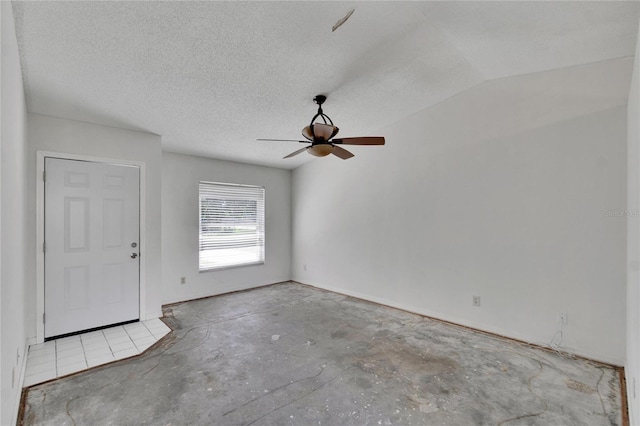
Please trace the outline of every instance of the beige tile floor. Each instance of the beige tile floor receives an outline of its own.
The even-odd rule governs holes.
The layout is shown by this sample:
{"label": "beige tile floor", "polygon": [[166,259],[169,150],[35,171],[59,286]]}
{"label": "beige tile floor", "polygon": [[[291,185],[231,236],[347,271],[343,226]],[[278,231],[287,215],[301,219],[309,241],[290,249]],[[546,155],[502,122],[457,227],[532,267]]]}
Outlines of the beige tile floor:
{"label": "beige tile floor", "polygon": [[159,318],[146,321],[133,323],[49,341],[41,344],[31,345],[29,349],[25,374],[24,387],[30,386],[111,362],[138,355],[146,350],[171,331]]}

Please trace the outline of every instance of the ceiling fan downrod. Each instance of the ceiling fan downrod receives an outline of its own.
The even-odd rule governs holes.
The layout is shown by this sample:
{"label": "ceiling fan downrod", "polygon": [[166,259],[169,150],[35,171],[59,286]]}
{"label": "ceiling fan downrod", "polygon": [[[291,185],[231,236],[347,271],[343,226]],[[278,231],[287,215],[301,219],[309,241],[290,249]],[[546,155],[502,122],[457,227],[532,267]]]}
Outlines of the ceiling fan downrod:
{"label": "ceiling fan downrod", "polygon": [[318,95],[313,98],[313,100],[318,106],[318,110],[317,114],[313,117],[309,125],[313,125],[315,121],[318,117],[322,118],[325,124],[329,124],[333,126],[333,124],[332,120],[328,116],[324,114],[322,109],[322,105],[326,100],[327,99],[325,95]]}
{"label": "ceiling fan downrod", "polygon": [[[318,106],[318,112],[312,119],[308,128],[303,129],[303,136],[307,131],[308,136],[304,136],[311,140],[313,144],[325,144],[338,133],[339,129],[334,124],[330,117],[326,116],[322,109],[322,105],[326,100],[326,95],[317,95],[312,99]],[[322,118],[324,125],[319,129],[315,129],[315,124],[314,124],[318,117]],[[320,130],[320,133],[317,132]]]}

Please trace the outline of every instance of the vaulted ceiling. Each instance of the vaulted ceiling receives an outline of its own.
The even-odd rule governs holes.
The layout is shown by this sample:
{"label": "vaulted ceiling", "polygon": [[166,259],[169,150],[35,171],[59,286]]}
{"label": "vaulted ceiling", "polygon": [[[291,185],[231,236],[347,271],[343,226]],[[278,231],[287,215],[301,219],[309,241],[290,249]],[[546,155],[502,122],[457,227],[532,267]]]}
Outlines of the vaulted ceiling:
{"label": "vaulted ceiling", "polygon": [[[379,135],[383,127],[485,81],[634,56],[640,9],[639,2],[337,2],[134,2],[13,2],[13,7],[28,107],[31,112],[161,134],[164,150],[248,163],[292,169],[314,158],[305,154],[285,161],[281,158],[299,146],[285,142],[256,142],[256,138],[296,139],[315,112],[314,94],[328,94],[324,110],[341,129],[340,136]],[[356,10],[345,24],[332,33],[332,26],[352,9]],[[631,59],[622,65],[630,68]]]}

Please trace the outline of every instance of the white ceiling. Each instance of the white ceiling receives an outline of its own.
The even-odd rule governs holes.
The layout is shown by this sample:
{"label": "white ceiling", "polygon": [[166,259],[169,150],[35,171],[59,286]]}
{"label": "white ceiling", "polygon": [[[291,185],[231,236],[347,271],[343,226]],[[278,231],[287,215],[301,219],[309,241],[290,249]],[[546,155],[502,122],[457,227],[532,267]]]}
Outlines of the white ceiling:
{"label": "white ceiling", "polygon": [[[151,132],[162,136],[163,150],[292,169],[314,158],[305,154],[285,161],[281,157],[300,147],[290,142],[256,142],[256,138],[298,139],[300,131],[316,112],[311,98],[320,93],[329,95],[324,110],[341,129],[341,137],[376,135],[386,126],[484,81],[632,56],[637,38],[640,3],[636,2],[164,2],[13,2],[28,108],[32,112]],[[353,7],[356,11],[344,25],[332,33],[331,27]],[[385,148],[353,147],[356,156],[359,150]]]}

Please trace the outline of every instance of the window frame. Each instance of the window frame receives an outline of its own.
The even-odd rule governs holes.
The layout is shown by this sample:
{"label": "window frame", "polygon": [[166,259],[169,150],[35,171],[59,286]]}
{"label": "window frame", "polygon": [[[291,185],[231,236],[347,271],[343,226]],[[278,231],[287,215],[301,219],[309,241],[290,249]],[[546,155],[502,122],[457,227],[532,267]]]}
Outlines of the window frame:
{"label": "window frame", "polygon": [[[200,273],[265,264],[266,260],[266,191],[264,186],[222,182],[199,181],[198,188],[198,226],[199,230],[198,235],[199,239],[198,260],[198,269]],[[259,260],[240,263],[233,263],[210,267],[203,267],[202,262],[202,248],[203,226],[203,187],[214,188],[216,187],[229,189],[232,188],[245,188],[259,191],[260,195],[255,198],[256,204],[256,218],[255,222],[256,226],[257,240],[262,243],[251,246],[257,248],[260,256]]]}

